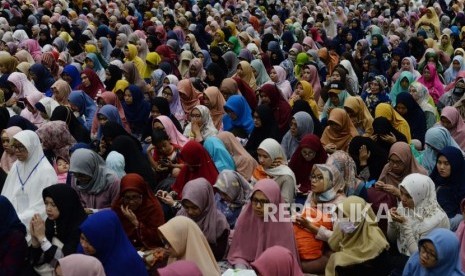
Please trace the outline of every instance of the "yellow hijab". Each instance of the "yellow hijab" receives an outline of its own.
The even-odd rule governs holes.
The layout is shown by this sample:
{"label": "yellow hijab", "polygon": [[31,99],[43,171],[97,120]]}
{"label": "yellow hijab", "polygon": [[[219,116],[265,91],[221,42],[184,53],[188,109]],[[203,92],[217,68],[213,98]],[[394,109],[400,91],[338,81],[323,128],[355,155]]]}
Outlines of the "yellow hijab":
{"label": "yellow hijab", "polygon": [[132,44],[127,44],[126,47],[128,51],[129,54],[128,55],[126,59],[125,57],[125,61],[129,61],[133,62],[137,69],[141,77],[145,75],[146,67],[147,67],[146,64],[138,55],[137,47],[136,46]]}
{"label": "yellow hijab", "polygon": [[410,128],[408,123],[390,104],[384,103],[379,103],[375,110],[375,118],[382,117],[383,117],[387,118],[393,127],[404,135],[407,139],[407,143],[409,143],[410,145],[411,137]]}
{"label": "yellow hijab", "polygon": [[358,96],[349,96],[344,103],[344,107],[347,112],[347,107],[354,113],[355,117],[355,123],[353,118],[351,118],[354,124],[357,129],[362,128],[364,132],[362,135],[368,137],[370,137],[373,133],[373,118],[364,102],[362,98]]}
{"label": "yellow hijab", "polygon": [[[301,84],[303,88],[303,92],[300,96],[300,100],[301,99],[309,103],[310,108],[311,106],[312,111],[316,117],[319,117],[318,108],[317,104],[314,98],[314,92],[312,86],[309,82],[303,80],[297,83]],[[289,102],[292,108],[293,104],[294,106],[295,97],[291,98]]]}

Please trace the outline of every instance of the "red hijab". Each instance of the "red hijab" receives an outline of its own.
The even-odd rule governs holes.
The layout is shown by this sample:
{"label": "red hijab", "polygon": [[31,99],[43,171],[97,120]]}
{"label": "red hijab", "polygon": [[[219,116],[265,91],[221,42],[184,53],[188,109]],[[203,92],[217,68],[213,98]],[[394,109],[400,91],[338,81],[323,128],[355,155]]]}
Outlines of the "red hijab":
{"label": "red hijab", "polygon": [[211,185],[215,184],[218,176],[218,172],[214,163],[211,158],[209,154],[201,144],[195,141],[191,140],[181,149],[180,156],[184,162],[185,166],[181,170],[172,187],[172,190],[176,192],[180,198],[183,189],[187,182],[202,177],[208,180]]}
{"label": "red hijab", "polygon": [[86,75],[90,82],[90,86],[86,87],[85,87],[83,82],[79,85],[77,89],[83,91],[90,97],[94,100],[99,90],[103,93],[105,90],[104,86],[97,74],[91,69],[89,68],[85,68],[81,73],[81,75]]}
{"label": "red hijab", "polygon": [[255,110],[257,106],[257,98],[254,91],[245,81],[238,77],[233,77],[232,79],[237,82],[237,87],[240,92],[244,98],[245,98],[249,105],[252,110]]}
{"label": "red hijab", "polygon": [[[162,243],[158,235],[158,227],[165,223],[164,214],[159,202],[155,197],[149,186],[139,174],[131,173],[125,175],[121,180],[119,197],[113,202],[112,209],[118,216],[128,237],[133,243],[135,247],[141,246],[148,249],[162,246]],[[121,206],[125,204],[123,198],[126,191],[133,191],[142,195],[142,202],[138,209],[134,211],[135,214],[139,222],[139,227],[137,230],[134,226],[121,211]]]}
{"label": "red hijab", "polygon": [[290,106],[288,102],[284,98],[279,90],[275,84],[264,84],[260,89],[261,92],[265,93],[270,100],[270,106],[273,111],[275,119],[278,123],[279,130],[282,136],[286,133],[289,128],[290,123],[292,119],[292,111]]}
{"label": "red hijab", "polygon": [[[311,184],[310,175],[314,164],[324,164],[327,159],[327,154],[322,145],[319,137],[313,134],[308,134],[304,136],[299,144],[299,146],[294,153],[289,163],[289,166],[294,173],[297,181],[297,185],[300,185],[299,190],[303,193],[309,193]],[[315,157],[310,161],[306,161],[301,152],[303,148],[308,148],[315,152]]]}

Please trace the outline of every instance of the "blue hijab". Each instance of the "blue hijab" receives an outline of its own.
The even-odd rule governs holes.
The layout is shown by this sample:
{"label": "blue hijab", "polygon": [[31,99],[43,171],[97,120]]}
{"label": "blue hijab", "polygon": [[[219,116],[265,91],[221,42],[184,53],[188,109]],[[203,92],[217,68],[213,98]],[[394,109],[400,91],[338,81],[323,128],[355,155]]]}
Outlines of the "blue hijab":
{"label": "blue hijab", "polygon": [[210,54],[207,50],[202,49],[201,51],[203,56],[204,56],[203,62],[203,66],[205,70],[212,62],[212,60]]}
{"label": "blue hijab", "polygon": [[46,94],[46,96],[51,97],[52,95],[51,91],[51,87],[55,82],[55,80],[49,70],[43,65],[39,63],[35,63],[30,67],[29,71],[33,73],[37,78],[37,81],[34,81],[34,84],[37,89],[41,92]]}
{"label": "blue hijab", "polygon": [[[408,94],[408,88],[415,80],[415,78],[413,74],[409,71],[403,71],[398,78],[392,88],[390,93],[389,93],[392,105],[395,106],[397,97],[400,93],[407,92]],[[403,89],[401,85],[401,81],[406,77],[409,83],[409,84],[406,89]]]}
{"label": "blue hijab", "polygon": [[222,172],[224,170],[235,170],[236,168],[234,161],[231,155],[226,148],[223,142],[218,138],[214,136],[210,136],[205,140],[203,145],[211,157],[214,162],[218,172]]}
{"label": "blue hijab", "polygon": [[142,92],[138,86],[134,85],[130,85],[127,89],[131,92],[133,102],[129,106],[125,101],[121,102],[127,119],[131,126],[131,130],[135,126],[143,127],[149,117],[151,109],[151,106],[149,102],[145,101],[144,96]]}
{"label": "blue hijab", "polygon": [[420,249],[422,245],[426,240],[434,244],[437,256],[437,262],[435,267],[427,269],[420,264],[420,253],[418,252],[411,256],[404,269],[403,274],[405,276],[427,276],[429,275],[434,276],[441,275],[454,276],[465,275],[461,270],[460,256],[459,251],[459,241],[454,233],[448,229],[438,228],[433,230],[424,238],[419,240],[418,246]]}
{"label": "blue hijab", "polygon": [[228,115],[230,114],[225,114],[223,118],[223,127],[224,131],[230,131],[235,128],[241,128],[245,130],[248,136],[252,132],[254,128],[254,124],[252,116],[252,112],[246,100],[243,96],[239,95],[232,95],[227,101],[224,107],[225,111],[231,111],[235,113],[237,117],[235,121]]}
{"label": "blue hijab", "polygon": [[0,216],[1,220],[0,227],[0,238],[1,238],[15,230],[18,230],[24,233],[24,238],[26,235],[26,228],[23,223],[19,220],[18,216],[13,206],[7,198],[1,195],[0,196]]}
{"label": "blue hijab", "polygon": [[79,70],[73,65],[71,64],[64,66],[62,74],[64,74],[68,75],[71,79],[70,87],[73,89],[77,89],[77,88],[82,82],[81,76]]}
{"label": "blue hijab", "polygon": [[[71,92],[68,99],[70,103],[77,107],[79,111],[80,116],[85,116],[85,120],[84,125],[89,131],[91,129],[92,125],[93,118],[94,118],[97,107],[95,103],[86,93],[81,90],[76,90]],[[81,117],[81,121],[83,121],[82,119]]]}
{"label": "blue hijab", "polygon": [[[99,114],[104,116],[106,117],[108,121],[115,122],[122,126],[123,126],[123,124],[119,114],[118,110],[115,106],[107,104],[108,105],[105,105],[99,109],[96,116]],[[98,134],[97,132],[97,138],[100,139],[102,134],[101,133],[101,128],[99,124]]]}
{"label": "blue hijab", "polygon": [[92,60],[94,65],[93,70],[95,72],[97,72],[103,69],[103,67],[98,57],[95,53],[88,53],[86,56],[86,60],[87,58],[91,60]]}
{"label": "blue hijab", "polygon": [[[103,210],[88,217],[80,226],[81,233],[85,235],[90,244],[96,249],[96,253],[95,257],[102,263],[106,275],[110,276],[143,275],[148,275],[141,257],[138,254],[136,250],[130,242],[122,226],[116,213],[110,210]],[[78,249],[78,253],[85,253],[79,244]]]}

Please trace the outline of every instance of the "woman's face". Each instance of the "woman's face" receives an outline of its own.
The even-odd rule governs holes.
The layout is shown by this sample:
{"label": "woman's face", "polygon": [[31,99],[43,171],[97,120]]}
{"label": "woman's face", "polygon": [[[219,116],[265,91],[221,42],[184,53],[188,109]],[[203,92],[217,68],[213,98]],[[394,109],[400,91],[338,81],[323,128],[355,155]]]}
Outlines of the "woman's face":
{"label": "woman's face", "polygon": [[409,88],[409,92],[415,100],[416,101],[418,101],[420,98],[420,94],[418,90],[413,86],[410,86]]}
{"label": "woman's face", "polygon": [[400,186],[400,192],[401,196],[400,196],[402,204],[404,208],[413,209],[415,206],[413,199],[408,192],[404,187]]}
{"label": "woman's face", "polygon": [[85,59],[86,68],[88,68],[93,69],[94,67],[94,61],[93,63],[92,59],[88,58]]}
{"label": "woman's face", "polygon": [[276,70],[273,68],[270,72],[270,78],[273,82],[277,83],[278,81],[278,76]]}
{"label": "woman's face", "polygon": [[333,93],[330,92],[329,94],[330,102],[335,106],[339,106],[340,102],[338,95],[339,94]]}
{"label": "woman's face", "polygon": [[87,87],[91,86],[90,80],[89,79],[87,75],[85,74],[81,74],[81,76],[82,82],[85,87]]}
{"label": "woman's face", "polygon": [[60,212],[58,208],[51,197],[45,197],[44,203],[47,217],[48,219],[53,221],[59,218],[60,214]]}
{"label": "woman's face", "polygon": [[441,116],[440,121],[442,126],[447,129],[450,130],[453,128],[452,124],[450,120],[443,116]]}
{"label": "woman's face", "polygon": [[239,65],[241,64],[237,65],[237,69],[236,72],[239,77],[242,78],[244,77],[244,75],[241,65]]}
{"label": "woman's face", "polygon": [[408,79],[405,77],[401,80],[400,85],[402,89],[406,89],[408,88],[410,84]]}
{"label": "woman's face", "polygon": [[123,194],[121,198],[122,200],[123,206],[128,207],[131,211],[135,211],[142,205],[143,199],[143,195],[135,191],[128,190]]}
{"label": "woman's face", "polygon": [[311,183],[311,191],[314,193],[319,194],[324,192],[324,178],[322,173],[321,170],[314,166],[312,170],[312,173],[310,177]]}
{"label": "woman's face", "polygon": [[254,125],[257,129],[258,128],[262,127],[262,123],[258,113],[256,112],[254,112],[253,117]]}
{"label": "woman's face", "polygon": [[201,215],[203,210],[202,210],[190,200],[184,199],[181,203],[186,212],[190,218],[194,219],[200,216]]}
{"label": "woman's face", "polygon": [[23,162],[27,160],[28,158],[28,152],[26,148],[23,144],[18,141],[14,139],[12,144],[12,148],[16,157],[18,160]]}
{"label": "woman's face", "polygon": [[191,77],[197,76],[197,68],[193,65],[192,64],[189,68],[189,73]]}
{"label": "woman's face", "polygon": [[[311,75],[311,70],[309,68],[305,68],[302,73],[302,79],[306,81],[310,81]],[[337,72],[336,76],[337,75],[339,75]],[[339,76],[339,80],[340,80],[340,76]],[[333,74],[334,76],[334,73]]]}
{"label": "woman's face", "polygon": [[376,94],[380,92],[380,87],[378,82],[374,81],[373,80],[370,84],[371,93],[374,94]]}
{"label": "woman's face", "polygon": [[162,95],[170,104],[173,100],[173,94],[170,88],[171,87],[165,87],[162,92]]}
{"label": "woman's face", "polygon": [[257,154],[258,160],[260,165],[262,165],[264,169],[267,169],[271,167],[273,163],[273,161],[269,154],[265,151],[262,149],[257,149]]}
{"label": "woman's face", "polygon": [[131,93],[129,89],[126,89],[124,93],[124,101],[125,101],[127,105],[131,105],[133,102],[133,98]]}
{"label": "woman's face", "polygon": [[191,112],[190,116],[190,120],[193,124],[193,122],[197,122],[201,127],[202,123],[202,117],[201,113],[198,109],[194,108]]}
{"label": "woman's face", "polygon": [[398,113],[402,116],[405,116],[408,112],[408,110],[406,106],[402,103],[397,103],[395,108]]}
{"label": "woman's face", "polygon": [[341,77],[338,71],[334,71],[331,76],[331,80],[334,81],[341,81]]}
{"label": "woman's face", "polygon": [[259,96],[260,95],[261,104],[265,104],[268,105],[270,104],[270,100],[268,96],[265,92],[260,92]]}
{"label": "woman's face", "polygon": [[315,157],[316,156],[316,152],[309,148],[305,147],[303,147],[301,151],[301,154],[307,162],[311,162]]}
{"label": "woman's face", "polygon": [[402,174],[404,171],[405,164],[404,163],[397,155],[393,154],[392,153],[389,157],[388,162],[391,171],[396,174]]}
{"label": "woman's face", "polygon": [[438,157],[438,158],[436,166],[440,176],[444,178],[446,178],[450,177],[451,173],[451,166],[448,160],[445,156],[442,155]]}
{"label": "woman's face", "polygon": [[410,61],[407,59],[403,59],[401,63],[402,70],[405,71],[406,71],[410,70]]}
{"label": "woman's face", "polygon": [[298,135],[298,126],[296,121],[294,117],[291,121],[290,126],[290,132],[293,137],[297,137]]}
{"label": "woman's face", "polygon": [[254,192],[251,198],[251,202],[253,209],[254,213],[259,217],[262,218],[264,217],[265,209],[265,205],[270,203],[269,199],[268,199],[264,193],[258,190]]}
{"label": "woman's face", "polygon": [[377,46],[378,44],[378,38],[377,37],[373,37],[372,40],[372,44],[373,46]]}
{"label": "woman's face", "polygon": [[423,76],[426,81],[430,81],[432,76],[431,77],[431,73],[429,69],[427,68],[425,68],[423,72]]}
{"label": "woman's face", "polygon": [[252,71],[253,73],[255,78],[259,77],[258,76],[258,71],[253,67],[252,66]]}
{"label": "woman's face", "polygon": [[449,43],[449,39],[448,36],[445,35],[441,37],[441,44],[444,46],[448,44]]}
{"label": "woman's face", "polygon": [[5,151],[9,154],[14,154],[14,148],[11,146],[9,137],[8,136],[6,132],[3,132],[1,136],[2,144],[3,147]]}
{"label": "woman's face", "polygon": [[429,241],[424,241],[420,246],[419,250],[420,258],[420,265],[427,269],[433,268],[436,266],[438,258],[436,250],[433,243]]}
{"label": "woman's face", "polygon": [[87,255],[91,255],[91,256],[96,254],[97,253],[96,249],[92,246],[83,233],[81,233],[80,238],[80,243],[82,247],[85,254]]}
{"label": "woman's face", "polygon": [[108,121],[108,118],[102,114],[97,114],[98,121],[100,125],[101,126],[105,125]]}
{"label": "woman's face", "polygon": [[456,71],[460,71],[461,67],[460,62],[456,60],[454,60],[452,64],[453,70]]}

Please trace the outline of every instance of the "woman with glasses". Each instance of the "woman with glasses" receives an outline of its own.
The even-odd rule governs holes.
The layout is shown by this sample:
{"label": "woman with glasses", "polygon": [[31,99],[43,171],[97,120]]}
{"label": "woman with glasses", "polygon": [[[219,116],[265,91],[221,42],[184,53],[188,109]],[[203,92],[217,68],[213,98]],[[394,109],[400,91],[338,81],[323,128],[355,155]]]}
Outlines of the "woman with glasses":
{"label": "woman with glasses", "polygon": [[113,202],[112,207],[113,211],[117,214],[126,233],[129,239],[135,248],[145,250],[154,248],[162,245],[160,238],[157,231],[158,227],[164,223],[164,218],[163,211],[159,202],[151,191],[150,187],[140,175],[133,173],[129,173],[122,178],[121,181],[119,197]]}
{"label": "woman with glasses", "polygon": [[279,245],[289,250],[296,259],[298,259],[298,255],[296,243],[290,217],[280,211],[279,205],[284,203],[279,187],[275,181],[270,179],[264,179],[257,182],[254,187],[250,200],[244,207],[236,223],[234,234],[227,258],[229,263],[237,269],[251,269],[251,263],[258,259],[265,250],[273,246]]}
{"label": "woman with glasses", "polygon": [[404,270],[403,275],[415,276],[426,275],[449,275],[454,276],[465,275],[462,270],[460,260],[459,241],[452,231],[445,229],[435,229],[429,233],[426,237],[420,240],[418,244],[419,250],[418,252],[411,256]]}
{"label": "woman with glasses", "polygon": [[71,186],[76,190],[85,209],[88,214],[92,214],[97,209],[109,208],[118,195],[120,190],[120,180],[114,172],[106,168],[105,161],[95,152],[91,150],[82,148],[76,150],[72,155],[70,161],[70,167],[69,171],[72,175],[71,180]]}
{"label": "woman with glasses", "polygon": [[192,140],[202,143],[208,137],[216,135],[218,132],[214,124],[210,114],[210,110],[206,106],[202,105],[196,105],[192,110],[189,117],[190,121],[187,125],[184,130],[184,135]]}
{"label": "woman with glasses", "polygon": [[29,130],[25,130],[18,133],[13,136],[12,148],[16,156],[17,160],[12,166],[6,180],[2,191],[2,195],[9,199],[16,211],[21,222],[28,226],[35,213],[45,216],[45,209],[43,200],[41,196],[43,189],[53,184],[57,183],[57,176],[52,166],[46,158],[43,152],[38,135],[34,132]]}
{"label": "woman with glasses", "polygon": [[400,194],[400,201],[397,207],[389,209],[392,219],[388,225],[387,238],[396,243],[398,252],[395,256],[398,269],[403,268],[409,257],[419,250],[419,241],[427,236],[432,231],[437,228],[444,228],[449,229],[450,225],[447,215],[440,206],[436,198],[435,184],[428,176],[416,173],[412,173],[403,179],[399,186]]}

